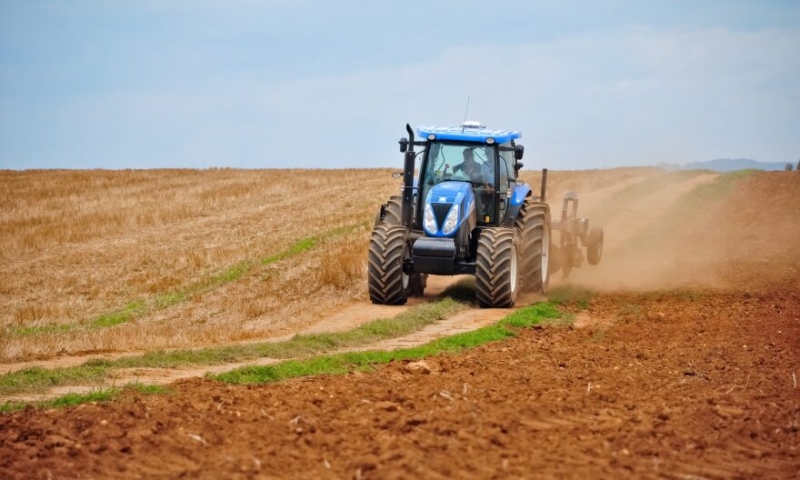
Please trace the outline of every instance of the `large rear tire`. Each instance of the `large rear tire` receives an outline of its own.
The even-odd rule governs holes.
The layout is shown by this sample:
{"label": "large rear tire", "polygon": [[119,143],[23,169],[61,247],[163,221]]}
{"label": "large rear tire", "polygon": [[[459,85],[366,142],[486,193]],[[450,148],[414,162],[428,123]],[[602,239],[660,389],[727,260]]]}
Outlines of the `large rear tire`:
{"label": "large rear tire", "polygon": [[601,227],[593,226],[588,233],[587,250],[587,260],[590,265],[598,265],[602,257],[604,240],[604,233]]}
{"label": "large rear tire", "polygon": [[515,226],[520,239],[520,259],[522,282],[522,288],[527,292],[546,293],[548,287],[551,268],[557,259],[550,257],[551,234],[550,229],[549,213],[546,205],[534,202],[527,198],[522,206],[515,222]]}
{"label": "large rear tire", "polygon": [[520,259],[519,251],[515,229],[499,227],[482,229],[478,242],[476,264],[476,294],[480,306],[486,308],[509,308],[514,306],[520,284],[520,272],[518,263]]}
{"label": "large rear tire", "polygon": [[395,305],[401,305],[406,303],[410,282],[409,276],[403,272],[403,261],[408,252],[407,231],[404,227],[393,225],[378,225],[373,230],[369,248],[368,261],[368,287],[371,301],[376,304]]}

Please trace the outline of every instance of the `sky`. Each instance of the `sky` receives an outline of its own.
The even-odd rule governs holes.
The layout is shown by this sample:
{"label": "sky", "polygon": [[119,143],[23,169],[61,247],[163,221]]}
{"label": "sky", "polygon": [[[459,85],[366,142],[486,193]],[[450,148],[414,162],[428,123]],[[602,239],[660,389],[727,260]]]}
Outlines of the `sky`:
{"label": "sky", "polygon": [[0,5],[0,169],[105,168],[301,168],[400,167],[403,161],[396,144],[406,125],[459,125],[466,116],[494,128],[520,130],[526,150],[526,168],[579,169],[703,161],[719,158],[747,158],[771,162],[797,162],[800,157],[800,1],[632,0],[578,1],[486,0],[355,0],[336,2],[317,0],[1,0]]}

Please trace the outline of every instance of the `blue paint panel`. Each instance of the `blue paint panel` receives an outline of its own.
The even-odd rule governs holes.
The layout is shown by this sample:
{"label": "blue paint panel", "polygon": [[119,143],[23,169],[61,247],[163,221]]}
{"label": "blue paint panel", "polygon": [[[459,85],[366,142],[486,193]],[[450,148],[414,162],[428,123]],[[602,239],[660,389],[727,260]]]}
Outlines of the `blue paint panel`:
{"label": "blue paint panel", "polygon": [[471,186],[469,182],[451,181],[445,181],[432,187],[427,197],[435,203],[455,203],[466,197],[469,192],[471,192]]}
{"label": "blue paint panel", "polygon": [[516,139],[521,138],[521,133],[517,131],[505,130],[494,130],[483,128],[441,127],[431,126],[422,126],[417,129],[417,134],[424,139],[429,139],[432,134],[435,140],[450,141],[461,141],[481,143],[486,143],[487,139],[492,138],[495,143],[504,143]]}
{"label": "blue paint panel", "polygon": [[451,181],[446,181],[433,186],[429,192],[425,200],[425,205],[429,205],[433,203],[459,205],[459,217],[456,228],[449,234],[442,233],[442,225],[436,225],[436,231],[431,231],[424,227],[424,209],[423,212],[423,229],[428,236],[437,237],[454,237],[459,231],[468,215],[475,207],[475,203],[474,196],[471,184],[467,182]]}
{"label": "blue paint panel", "polygon": [[517,206],[522,204],[527,196],[531,189],[528,185],[519,185],[515,187],[515,188],[511,198],[510,203],[513,206]]}

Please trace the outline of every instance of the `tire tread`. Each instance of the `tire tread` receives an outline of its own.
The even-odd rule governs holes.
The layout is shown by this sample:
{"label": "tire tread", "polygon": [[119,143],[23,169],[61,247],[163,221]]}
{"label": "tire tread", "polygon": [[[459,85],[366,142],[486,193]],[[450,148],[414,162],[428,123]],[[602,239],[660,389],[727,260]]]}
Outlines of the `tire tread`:
{"label": "tire tread", "polygon": [[393,225],[377,225],[373,230],[370,243],[368,257],[368,287],[371,301],[376,304],[395,305],[405,304],[407,300],[407,293],[403,285],[403,257],[406,246],[407,231],[404,227]]}
{"label": "tire tread", "polygon": [[476,265],[476,296],[481,307],[507,308],[513,306],[516,299],[517,291],[512,291],[510,274],[511,260],[516,242],[514,229],[498,227],[483,229],[478,242]]}

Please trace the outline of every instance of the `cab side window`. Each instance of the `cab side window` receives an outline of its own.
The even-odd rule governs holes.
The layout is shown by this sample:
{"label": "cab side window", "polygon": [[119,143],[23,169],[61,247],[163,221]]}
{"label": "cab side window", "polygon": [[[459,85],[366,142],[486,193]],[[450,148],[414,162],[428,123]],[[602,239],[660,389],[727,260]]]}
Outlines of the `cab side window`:
{"label": "cab side window", "polygon": [[500,156],[500,183],[499,187],[504,191],[510,187],[509,182],[514,180],[513,174],[514,156],[513,148],[510,142],[501,145]]}
{"label": "cab side window", "polygon": [[501,159],[501,161],[499,164],[499,186],[500,193],[504,193],[507,189],[509,185],[509,172],[508,167],[506,162]]}
{"label": "cab side window", "polygon": [[[509,177],[507,164],[501,153],[501,156],[499,163],[499,182],[497,191],[500,195],[500,198],[504,198],[509,188]],[[508,200],[499,202],[499,218],[505,218]]]}

